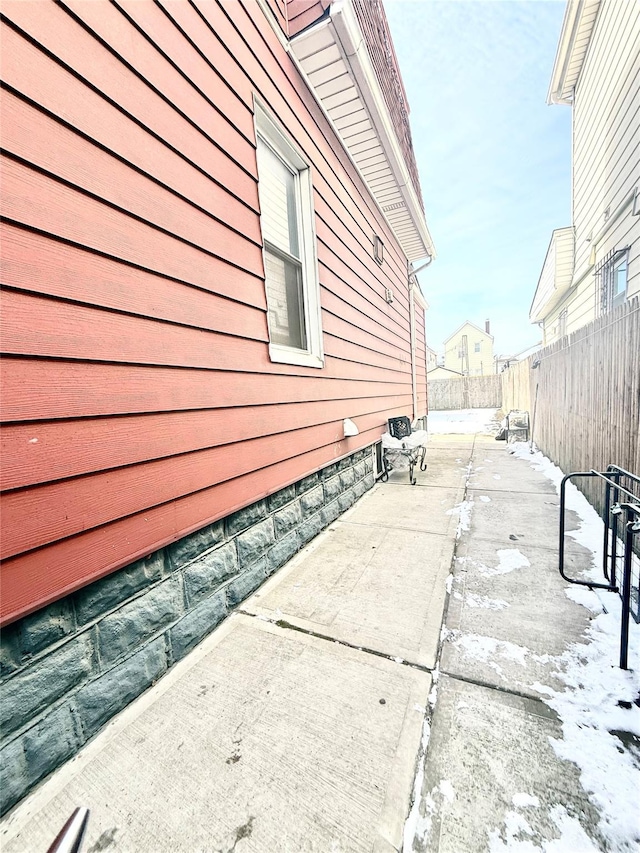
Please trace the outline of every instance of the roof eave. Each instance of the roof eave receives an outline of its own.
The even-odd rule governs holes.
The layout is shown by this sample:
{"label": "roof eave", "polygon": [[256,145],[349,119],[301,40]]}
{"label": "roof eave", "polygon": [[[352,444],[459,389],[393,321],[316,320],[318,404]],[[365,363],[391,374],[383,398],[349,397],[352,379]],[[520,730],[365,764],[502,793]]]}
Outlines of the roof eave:
{"label": "roof eave", "polygon": [[[427,257],[436,258],[436,251],[417,193],[413,186],[385,101],[372,64],[364,38],[351,3],[346,0],[337,0],[330,6],[330,15],[292,39],[290,43],[291,50],[297,59],[296,48],[321,28],[328,27],[352,75],[356,88],[368,114],[389,164],[397,188],[422,245],[421,254],[416,250],[404,251],[410,261],[416,261]],[[329,119],[333,123],[322,97],[307,77],[310,88]],[[393,232],[397,231],[393,223],[372,189],[371,192]],[[360,170],[348,145],[334,124],[335,130],[355,165]],[[364,182],[368,185],[367,179],[362,175]],[[399,235],[399,243],[403,242]]]}
{"label": "roof eave", "polygon": [[573,105],[574,90],[579,77],[586,52],[586,46],[577,50],[577,43],[587,38],[587,46],[592,32],[596,15],[601,0],[568,0],[563,21],[547,97],[547,104],[558,104]]}

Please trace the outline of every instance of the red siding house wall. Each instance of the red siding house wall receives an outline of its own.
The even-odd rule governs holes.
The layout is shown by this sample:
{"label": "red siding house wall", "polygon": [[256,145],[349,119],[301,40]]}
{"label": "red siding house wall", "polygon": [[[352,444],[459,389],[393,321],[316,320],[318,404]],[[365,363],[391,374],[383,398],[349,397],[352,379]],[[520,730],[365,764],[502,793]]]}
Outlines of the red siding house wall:
{"label": "red siding house wall", "polygon": [[[195,646],[247,596],[374,484],[374,447],[390,416],[426,414],[424,302],[413,272],[435,254],[424,216],[402,84],[380,0],[112,0],[2,0],[1,12],[2,138],[1,300],[1,418],[0,719],[0,815],[84,745],[103,725]],[[345,418],[355,421],[359,434],[345,438]]]}
{"label": "red siding house wall", "polygon": [[[2,5],[2,285],[2,618],[7,623],[377,440],[389,415],[411,413],[412,399],[407,258],[389,224],[317,100],[257,2],[108,2],[7,0]],[[270,361],[256,164],[254,97],[260,98],[311,166],[325,362],[321,370]],[[418,401],[425,408],[424,325],[418,310]],[[292,0],[293,21],[312,23],[311,6],[323,15],[328,3],[306,4]],[[288,28],[285,3],[273,0],[268,5],[284,34]],[[345,440],[341,421],[347,416],[357,423],[361,434]],[[375,234],[384,242],[384,263],[376,263],[371,248]]]}

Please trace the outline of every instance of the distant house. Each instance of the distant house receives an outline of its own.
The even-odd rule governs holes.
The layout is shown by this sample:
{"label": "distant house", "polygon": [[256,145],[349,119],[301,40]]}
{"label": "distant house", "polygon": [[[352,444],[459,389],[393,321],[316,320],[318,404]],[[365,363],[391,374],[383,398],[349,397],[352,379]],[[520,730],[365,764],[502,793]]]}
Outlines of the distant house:
{"label": "distant house", "polygon": [[461,326],[444,341],[444,367],[450,370],[456,371],[465,375],[488,375],[495,372],[493,348],[494,339],[490,332],[490,325],[487,319],[484,331],[479,327],[468,321]]}
{"label": "distant house", "polygon": [[428,372],[436,367],[438,363],[438,357],[436,351],[431,348],[432,347],[427,346],[426,352],[427,366],[427,372]]}
{"label": "distant house", "polygon": [[612,0],[568,0],[548,96],[548,104],[567,104],[573,109],[572,192],[572,225],[553,232],[530,310],[530,321],[542,326],[544,343],[549,344],[611,310],[640,291],[640,160],[638,102],[640,87],[640,3]]}
{"label": "distant house", "polygon": [[452,370],[441,366],[436,366],[427,372],[427,380],[440,379],[447,379],[460,377],[463,375],[460,371]]}
{"label": "distant house", "polygon": [[[393,415],[424,416],[427,404],[425,303],[411,266],[435,255],[423,207],[408,118],[409,110],[381,0],[200,0],[158,3],[3,3],[2,329],[3,333],[2,392],[2,677],[14,683],[1,741],[17,770],[1,804],[4,810],[205,636],[241,601],[374,484],[375,446]],[[28,748],[34,729],[56,747]],[[20,684],[39,685],[27,702]],[[62,711],[74,724],[59,733]]]}
{"label": "distant house", "polygon": [[511,366],[527,358],[539,349],[542,344],[539,342],[515,354],[507,355],[496,355],[494,360],[495,362],[495,372],[499,373]]}

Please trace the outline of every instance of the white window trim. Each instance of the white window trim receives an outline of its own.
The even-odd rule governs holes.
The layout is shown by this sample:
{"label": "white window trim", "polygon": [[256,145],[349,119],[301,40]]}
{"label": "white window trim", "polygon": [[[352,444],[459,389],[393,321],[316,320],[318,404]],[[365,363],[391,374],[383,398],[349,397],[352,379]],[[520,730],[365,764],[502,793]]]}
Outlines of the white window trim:
{"label": "white window trim", "polygon": [[[299,226],[300,252],[302,263],[303,297],[307,340],[307,349],[303,350],[269,342],[269,355],[272,362],[319,368],[324,367],[323,337],[322,332],[319,281],[314,214],[313,193],[310,166],[258,100],[254,98],[254,118],[256,138],[260,137],[280,154],[283,159],[297,172],[300,192]],[[265,249],[263,242],[263,262],[266,271]]]}

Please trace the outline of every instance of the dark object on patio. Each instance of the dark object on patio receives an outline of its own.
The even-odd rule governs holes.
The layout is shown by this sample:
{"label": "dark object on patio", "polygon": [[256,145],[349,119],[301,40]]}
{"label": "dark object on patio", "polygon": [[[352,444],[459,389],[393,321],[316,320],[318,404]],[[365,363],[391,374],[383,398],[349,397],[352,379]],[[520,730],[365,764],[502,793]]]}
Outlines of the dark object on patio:
{"label": "dark object on patio", "polygon": [[410,419],[406,416],[400,416],[388,419],[388,432],[382,436],[382,462],[383,472],[380,478],[383,482],[387,481],[391,470],[395,467],[403,467],[408,464],[409,470],[409,482],[413,485],[417,484],[414,474],[415,465],[419,464],[420,470],[425,471],[427,467],[425,460],[427,434],[426,430],[413,430]]}
{"label": "dark object on patio", "polygon": [[512,410],[507,414],[506,435],[507,442],[518,441],[527,441],[529,437],[529,412],[521,410]]}
{"label": "dark object on patio", "polygon": [[388,419],[388,431],[393,438],[402,439],[410,435],[412,431],[410,419],[406,416],[399,416],[397,417]]}

